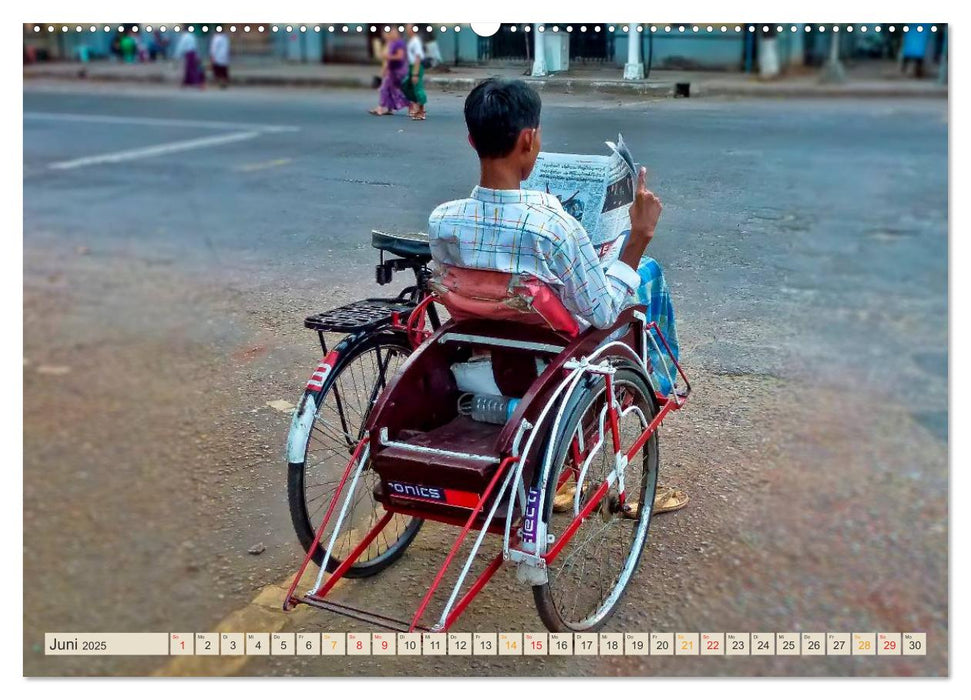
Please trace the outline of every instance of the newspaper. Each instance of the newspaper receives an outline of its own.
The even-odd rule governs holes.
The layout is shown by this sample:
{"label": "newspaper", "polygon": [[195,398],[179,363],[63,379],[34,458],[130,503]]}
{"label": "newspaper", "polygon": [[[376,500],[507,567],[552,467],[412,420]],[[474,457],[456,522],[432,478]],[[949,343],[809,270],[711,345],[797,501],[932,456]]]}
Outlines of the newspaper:
{"label": "newspaper", "polygon": [[579,155],[541,152],[530,176],[523,184],[523,189],[540,191],[552,194],[559,199],[565,211],[582,224],[605,266],[617,259],[631,227],[629,209],[633,201],[637,178],[637,168],[623,138],[619,134],[617,143],[605,142],[610,150],[610,155]]}

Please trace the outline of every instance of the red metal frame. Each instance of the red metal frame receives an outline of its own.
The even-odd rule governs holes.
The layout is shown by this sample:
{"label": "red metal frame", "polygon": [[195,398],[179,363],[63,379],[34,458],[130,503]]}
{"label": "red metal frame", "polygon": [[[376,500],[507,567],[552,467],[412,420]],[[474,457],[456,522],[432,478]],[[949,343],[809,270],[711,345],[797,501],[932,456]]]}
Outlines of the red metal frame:
{"label": "red metal frame", "polygon": [[433,333],[426,325],[426,313],[428,306],[436,301],[436,295],[429,293],[411,310],[406,321],[402,323],[400,314],[396,312],[392,314],[391,321],[392,328],[404,332],[413,348],[417,348]]}
{"label": "red metal frame", "polygon": [[[427,511],[395,504],[389,508],[393,513],[408,516],[416,517],[426,519],[430,519]],[[468,522],[468,518],[446,514],[436,513],[434,517],[435,522],[462,527]],[[490,525],[486,530],[491,534],[504,534],[504,525]],[[472,529],[481,530],[481,528],[474,524]],[[383,507],[389,509],[388,505]]]}
{"label": "red metal frame", "polygon": [[452,611],[446,619],[443,629],[443,631],[447,631],[465,609],[485,586],[500,567],[504,561],[502,552],[500,552],[488,565],[469,589],[456,604]]}
{"label": "red metal frame", "polygon": [[609,489],[608,481],[604,481],[593,494],[593,496],[581,510],[577,516],[564,531],[560,538],[546,554],[541,557],[548,563],[554,560],[562,549],[569,541],[582,523],[599,504],[601,500],[605,497]]}
{"label": "red metal frame", "polygon": [[503,459],[483,493],[478,503],[468,519],[460,534],[445,560],[414,616],[409,631],[414,631],[438,586],[461,545],[499,480],[513,463],[518,462],[519,458],[510,456]]}
{"label": "red metal frame", "polygon": [[[661,331],[656,322],[652,321],[645,325],[645,331],[655,330],[657,336],[660,340],[669,357],[675,366],[678,373],[685,383],[685,389],[684,393],[680,395],[681,400],[676,402],[676,409],[684,405],[691,393],[691,385],[685,373],[670,347],[664,335]],[[668,401],[668,397],[660,397],[666,402]],[[675,395],[677,400],[679,395]]]}
{"label": "red metal frame", "polygon": [[311,560],[318,546],[323,533],[336,505],[338,498],[342,492],[347,479],[352,469],[357,462],[363,449],[369,442],[369,437],[365,436],[357,445],[347,465],[322,522],[316,533],[313,543],[308,549],[307,553],[289,589],[283,605],[284,611],[292,608],[293,595],[299,582]]}
{"label": "red metal frame", "polygon": [[393,512],[387,511],[383,517],[378,521],[361,541],[357,547],[347,556],[339,567],[333,572],[319,589],[310,594],[313,597],[324,597],[360,556],[394,516]]}
{"label": "red metal frame", "polygon": [[[502,459],[494,475],[467,518],[442,513],[431,516],[421,509],[384,503],[385,513],[337,568],[318,589],[303,597],[295,597],[294,593],[318,546],[352,470],[357,464],[370,437],[365,436],[354,450],[312,544],[288,591],[284,606],[285,611],[302,602],[394,629],[429,630],[420,621],[469,532],[485,525],[488,533],[503,534],[506,526],[482,523],[477,527],[476,522],[500,481],[521,457],[508,456]],[[396,514],[426,518],[463,527],[410,622],[323,600]],[[656,431],[667,414],[683,406],[691,392],[689,381],[656,323],[652,322],[644,326],[648,332],[654,330],[685,383],[685,392],[671,397],[656,395],[659,411],[625,454],[631,460]],[[605,480],[549,550],[541,558],[547,563],[552,562],[569,542],[585,519],[598,507],[609,491],[609,483]],[[490,562],[445,618],[442,631],[449,629],[502,565],[505,556],[500,552]],[[423,327],[427,305],[435,301],[430,294],[414,309],[404,327],[396,317],[393,323],[407,332],[410,340],[417,346],[431,334]],[[607,416],[615,455],[621,452],[619,417],[614,395],[613,375],[606,373]],[[564,485],[571,474],[577,478],[583,456],[574,436],[571,448],[574,464],[571,469],[564,469],[558,480],[557,489]],[[518,536],[510,537],[510,547],[518,543]]]}
{"label": "red metal frame", "polygon": [[[356,465],[367,437],[357,447],[339,484],[326,514],[316,534],[314,542],[304,560],[287,593],[284,609],[288,610],[301,601],[309,604],[322,603],[324,598],[396,514],[427,516],[424,512],[402,508],[385,506],[386,513],[368,532],[356,547],[330,575],[320,588],[304,597],[294,597],[294,593],[319,543],[352,468]],[[463,529],[447,556],[409,625],[407,630],[428,629],[418,624],[468,533],[474,528],[476,519],[482,511],[500,479],[519,458],[507,456],[500,464],[478,502],[464,523]],[[446,630],[484,587],[503,561],[501,552],[476,580],[468,592],[460,599],[448,618],[445,628]],[[389,617],[369,613],[343,605],[334,605],[333,607],[382,618],[390,622],[402,622]],[[458,519],[445,517],[441,521],[457,524]],[[502,533],[503,529],[498,526],[489,528],[490,532]]]}

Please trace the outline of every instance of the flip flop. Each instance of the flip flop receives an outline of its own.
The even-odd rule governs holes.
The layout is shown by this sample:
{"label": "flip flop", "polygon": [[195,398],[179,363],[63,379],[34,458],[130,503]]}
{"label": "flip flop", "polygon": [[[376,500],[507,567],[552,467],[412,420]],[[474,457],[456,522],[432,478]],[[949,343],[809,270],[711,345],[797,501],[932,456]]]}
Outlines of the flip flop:
{"label": "flip flop", "polygon": [[684,508],[690,500],[689,496],[682,490],[669,487],[661,486],[655,497],[653,513],[671,512]]}
{"label": "flip flop", "polygon": [[553,511],[559,513],[572,511],[575,493],[575,484],[566,484],[555,494],[553,505]]}
{"label": "flip flop", "polygon": [[[682,490],[664,486],[659,486],[654,499],[653,514],[676,511],[685,507],[690,500],[689,496]],[[628,502],[629,507],[624,510],[624,517],[635,519],[637,518],[639,505],[637,502]]]}
{"label": "flip flop", "polygon": [[[676,511],[685,507],[691,499],[683,490],[659,485],[654,501],[653,514]],[[560,513],[572,510],[575,492],[575,484],[569,484],[562,487],[554,496],[553,511]],[[624,510],[624,517],[633,519],[637,518],[639,504],[635,501],[628,501],[629,508]]]}

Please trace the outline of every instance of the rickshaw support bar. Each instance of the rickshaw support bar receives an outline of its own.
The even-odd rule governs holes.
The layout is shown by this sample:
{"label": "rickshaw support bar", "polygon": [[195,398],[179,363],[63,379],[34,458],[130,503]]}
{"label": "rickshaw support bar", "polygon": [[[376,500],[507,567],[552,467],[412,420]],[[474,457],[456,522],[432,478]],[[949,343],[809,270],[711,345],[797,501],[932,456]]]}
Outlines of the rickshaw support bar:
{"label": "rickshaw support bar", "polygon": [[455,607],[448,616],[444,625],[443,631],[447,631],[464,610],[486,585],[491,578],[503,563],[503,556],[501,551],[488,565],[471,587],[456,604]]}
{"label": "rickshaw support bar", "polygon": [[323,598],[357,560],[376,537],[390,521],[395,514],[388,510],[385,514],[366,535],[350,554],[347,555],[339,567],[333,572],[330,575],[326,581],[318,590],[313,592],[311,596]]}
{"label": "rickshaw support bar", "polygon": [[[460,548],[468,533],[472,528],[478,516],[501,477],[519,457],[510,456],[503,459],[469,517],[428,590],[413,618],[409,632],[415,629],[429,604],[434,593],[440,584],[447,570]],[[475,585],[480,584],[479,579]],[[481,581],[483,586],[486,581]]]}
{"label": "rickshaw support bar", "polygon": [[318,547],[324,531],[336,506],[339,496],[342,492],[347,479],[365,447],[369,442],[369,437],[365,436],[357,445],[344,472],[326,513],[316,533],[313,543],[308,549],[305,557],[287,593],[283,606],[283,610],[289,610],[293,607],[294,593],[305,571]]}
{"label": "rickshaw support bar", "polygon": [[548,563],[552,562],[563,548],[572,538],[576,531],[582,523],[599,504],[609,491],[609,482],[604,480],[587,503],[580,511],[578,515],[570,524],[548,552],[541,557]]}
{"label": "rickshaw support bar", "polygon": [[661,408],[658,413],[641,434],[626,454],[628,460],[632,460],[654,433],[657,429],[664,418],[674,407],[673,401],[669,400]]}

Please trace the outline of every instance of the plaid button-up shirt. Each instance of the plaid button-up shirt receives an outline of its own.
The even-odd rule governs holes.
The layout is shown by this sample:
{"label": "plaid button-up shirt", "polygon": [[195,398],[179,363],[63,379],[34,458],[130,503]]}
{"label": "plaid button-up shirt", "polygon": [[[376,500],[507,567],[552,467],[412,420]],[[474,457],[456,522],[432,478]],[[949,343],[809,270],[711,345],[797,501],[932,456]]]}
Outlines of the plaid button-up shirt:
{"label": "plaid button-up shirt", "polygon": [[523,190],[498,190],[476,187],[469,198],[443,203],[430,215],[428,232],[432,256],[438,264],[519,274],[528,273],[551,286],[568,310],[583,321],[599,328],[610,327],[624,307],[634,302],[640,277],[630,266],[617,260],[605,268],[582,225],[565,212],[556,196],[542,192]]}

